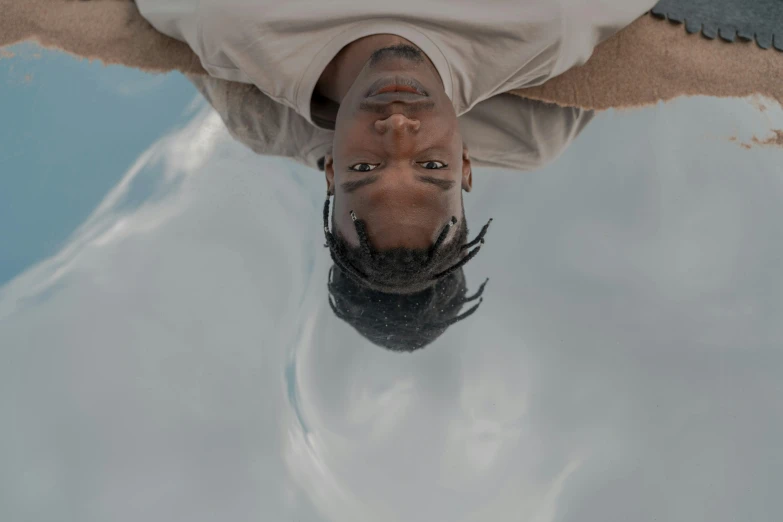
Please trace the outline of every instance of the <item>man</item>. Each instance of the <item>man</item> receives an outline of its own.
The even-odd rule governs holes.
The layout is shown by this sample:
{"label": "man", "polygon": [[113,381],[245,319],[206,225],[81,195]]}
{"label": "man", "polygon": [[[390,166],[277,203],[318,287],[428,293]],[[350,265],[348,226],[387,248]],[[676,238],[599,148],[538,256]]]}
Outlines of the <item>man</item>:
{"label": "man", "polygon": [[270,98],[293,109],[314,126],[325,119],[318,115],[336,113],[332,151],[323,157],[328,196],[334,195],[333,232],[328,231],[329,198],[324,209],[324,232],[335,263],[351,277],[378,291],[404,293],[420,291],[459,269],[478,252],[489,222],[476,239],[469,243],[461,193],[472,188],[471,156],[456,119],[487,98],[516,89],[534,86],[587,61],[594,47],[648,10],[656,2],[648,0],[626,0],[608,5],[605,0],[501,0],[488,3],[441,1],[414,2],[321,2],[258,0],[136,0],[141,13],[158,31],[188,43],[212,77],[255,85]]}

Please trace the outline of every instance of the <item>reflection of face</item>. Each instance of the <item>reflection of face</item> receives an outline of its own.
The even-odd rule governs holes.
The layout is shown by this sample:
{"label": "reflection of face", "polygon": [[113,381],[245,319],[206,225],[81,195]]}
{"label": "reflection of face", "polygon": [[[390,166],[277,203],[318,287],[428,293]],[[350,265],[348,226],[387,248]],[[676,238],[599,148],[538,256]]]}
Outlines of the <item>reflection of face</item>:
{"label": "reflection of face", "polygon": [[523,350],[475,350],[469,341],[455,344],[434,358],[415,353],[404,357],[377,349],[368,350],[362,343],[336,342],[326,347],[321,343],[300,344],[295,353],[296,368],[291,374],[297,411],[290,418],[286,455],[289,474],[313,502],[323,519],[356,522],[371,520],[454,520],[477,522],[508,519],[508,513],[525,513],[525,519],[540,519],[541,509],[557,499],[559,467],[570,452],[561,446],[548,424],[540,426],[525,417],[531,385],[529,355]]}
{"label": "reflection of face", "polygon": [[[435,68],[417,47],[401,44],[376,50],[363,68],[340,104],[335,127],[333,155],[326,154],[325,169],[328,187],[334,195],[334,223],[344,238],[352,244],[358,244],[358,238],[350,216],[350,211],[366,222],[367,232],[375,248],[386,249],[397,247],[425,248],[431,245],[452,216],[462,218],[461,190],[469,191],[472,183],[469,157],[458,128],[456,113]],[[415,100],[377,101],[367,96],[373,82],[387,78],[397,78],[418,82],[429,95]],[[456,227],[452,227],[446,242],[455,235]]]}

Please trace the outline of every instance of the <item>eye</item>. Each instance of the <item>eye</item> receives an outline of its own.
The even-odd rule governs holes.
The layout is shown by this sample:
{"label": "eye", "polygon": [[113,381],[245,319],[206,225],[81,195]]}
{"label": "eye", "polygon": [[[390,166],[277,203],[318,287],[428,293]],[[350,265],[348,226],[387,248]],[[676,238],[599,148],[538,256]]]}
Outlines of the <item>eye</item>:
{"label": "eye", "polygon": [[358,163],[354,165],[349,167],[349,171],[350,170],[358,172],[368,172],[374,169],[378,165],[373,166],[373,169],[365,170],[364,169],[360,170],[355,169],[354,167],[361,165],[366,165],[370,166],[370,164],[368,163]]}
{"label": "eye", "polygon": [[438,161],[429,161],[427,162],[423,162],[424,164],[437,163],[441,164],[442,165],[441,167],[437,167],[427,170],[437,170],[442,169],[448,167],[448,164],[443,163]]}
{"label": "eye", "polygon": [[[368,163],[358,163],[349,167],[349,170],[359,172],[369,172],[374,169],[378,165],[372,165]],[[425,165],[430,164],[439,164],[443,166],[431,168],[424,167],[430,170],[437,170],[447,168],[449,165],[442,162],[436,161],[429,161],[425,162],[420,162]],[[357,169],[354,167],[365,165],[373,168],[367,169]]]}

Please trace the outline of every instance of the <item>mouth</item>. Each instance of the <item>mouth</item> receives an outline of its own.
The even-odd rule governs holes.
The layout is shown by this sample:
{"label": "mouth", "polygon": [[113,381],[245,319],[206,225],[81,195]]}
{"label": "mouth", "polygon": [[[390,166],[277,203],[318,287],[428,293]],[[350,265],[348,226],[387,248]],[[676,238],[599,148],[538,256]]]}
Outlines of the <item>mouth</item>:
{"label": "mouth", "polygon": [[385,103],[402,102],[413,103],[419,101],[426,100],[428,96],[408,91],[393,91],[389,92],[385,92],[370,96],[369,99],[376,103]]}
{"label": "mouth", "polygon": [[412,78],[397,76],[393,76],[380,79],[374,82],[369,88],[366,97],[374,97],[391,93],[406,93],[416,95],[419,97],[428,97],[428,94],[421,83]]}
{"label": "mouth", "polygon": [[417,90],[412,87],[400,85],[391,85],[376,91],[372,96],[376,96],[380,94],[391,92],[409,92],[419,94]]}

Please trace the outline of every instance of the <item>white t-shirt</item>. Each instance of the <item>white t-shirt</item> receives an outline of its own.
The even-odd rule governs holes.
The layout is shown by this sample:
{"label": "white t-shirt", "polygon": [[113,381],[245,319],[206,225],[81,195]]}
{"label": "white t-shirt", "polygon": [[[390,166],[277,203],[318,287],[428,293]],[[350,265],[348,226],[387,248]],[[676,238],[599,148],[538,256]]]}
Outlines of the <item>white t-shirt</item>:
{"label": "white t-shirt", "polygon": [[[313,102],[314,87],[325,67],[344,46],[362,37],[379,33],[396,34],[412,42],[426,54],[435,66],[459,118],[484,101],[511,90],[538,85],[589,59],[595,46],[649,10],[657,0],[397,0],[384,2],[368,0],[136,0],[140,13],[160,32],[187,43],[199,57],[204,68],[215,78],[256,85],[271,100],[292,110],[318,129],[334,130],[314,113],[324,109]],[[504,124],[511,116],[482,114],[480,121]],[[500,102],[486,104],[483,109],[500,108]],[[473,157],[473,143],[464,138]]]}

